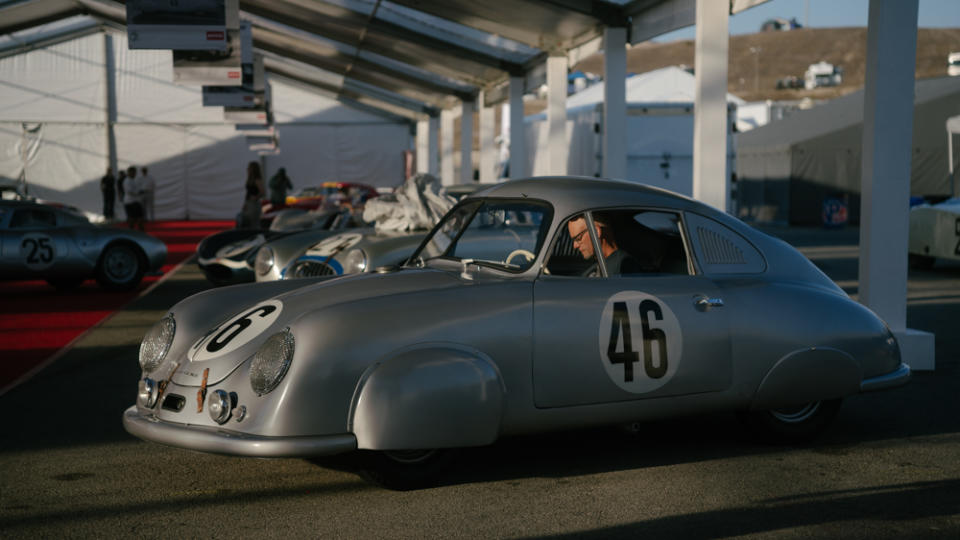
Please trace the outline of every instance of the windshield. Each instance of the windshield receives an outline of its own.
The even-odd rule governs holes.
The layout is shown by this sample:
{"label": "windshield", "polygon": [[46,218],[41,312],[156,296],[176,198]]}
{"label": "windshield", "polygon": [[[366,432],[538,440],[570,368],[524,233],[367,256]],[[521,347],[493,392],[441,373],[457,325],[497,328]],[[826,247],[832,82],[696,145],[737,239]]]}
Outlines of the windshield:
{"label": "windshield", "polygon": [[552,213],[550,206],[543,202],[491,200],[472,200],[454,208],[435,229],[433,233],[413,256],[412,260],[441,258],[460,261],[471,260],[475,263],[515,271],[523,271],[530,267],[543,244]]}

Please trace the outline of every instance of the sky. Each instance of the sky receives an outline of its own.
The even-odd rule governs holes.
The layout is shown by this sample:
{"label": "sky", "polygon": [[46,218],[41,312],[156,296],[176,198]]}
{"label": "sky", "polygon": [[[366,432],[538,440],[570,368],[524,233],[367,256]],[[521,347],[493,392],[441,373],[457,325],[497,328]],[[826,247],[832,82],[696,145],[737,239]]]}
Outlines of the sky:
{"label": "sky", "polygon": [[[730,35],[745,34],[758,32],[762,23],[769,19],[778,17],[788,19],[794,18],[805,27],[817,28],[836,27],[867,27],[869,0],[771,0],[730,17],[729,30]],[[918,15],[918,26],[922,28],[960,28],[960,0],[919,0]],[[695,39],[695,30],[693,26],[658,36],[654,41],[670,41],[682,39]]]}

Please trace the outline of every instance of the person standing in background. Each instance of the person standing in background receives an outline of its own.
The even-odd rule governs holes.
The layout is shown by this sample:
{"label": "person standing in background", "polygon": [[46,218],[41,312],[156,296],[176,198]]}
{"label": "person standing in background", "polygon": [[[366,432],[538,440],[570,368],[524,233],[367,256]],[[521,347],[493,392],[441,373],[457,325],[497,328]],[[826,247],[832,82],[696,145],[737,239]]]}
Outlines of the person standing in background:
{"label": "person standing in background", "polygon": [[245,193],[244,203],[238,219],[238,227],[260,228],[261,206],[261,200],[265,194],[264,183],[259,162],[252,161],[248,163],[247,172],[247,176],[244,187]]}
{"label": "person standing in background", "polygon": [[141,167],[141,174],[140,183],[143,194],[143,208],[146,221],[154,221],[154,206],[155,182],[152,176],[149,175],[147,167]]}
{"label": "person standing in background", "polygon": [[123,191],[124,194],[123,199],[128,225],[132,229],[145,230],[143,218],[142,191],[140,185],[140,181],[137,177],[137,168],[131,165],[127,170],[127,177],[124,182]]}
{"label": "person standing in background", "polygon": [[111,167],[108,167],[105,175],[101,178],[100,185],[103,201],[103,214],[106,221],[112,221],[114,218],[114,207],[116,195],[115,188],[116,181],[113,174]]}
{"label": "person standing in background", "polygon": [[286,200],[287,190],[293,188],[291,181],[287,175],[284,167],[281,167],[271,178],[269,182],[270,202],[275,208],[284,205]]}

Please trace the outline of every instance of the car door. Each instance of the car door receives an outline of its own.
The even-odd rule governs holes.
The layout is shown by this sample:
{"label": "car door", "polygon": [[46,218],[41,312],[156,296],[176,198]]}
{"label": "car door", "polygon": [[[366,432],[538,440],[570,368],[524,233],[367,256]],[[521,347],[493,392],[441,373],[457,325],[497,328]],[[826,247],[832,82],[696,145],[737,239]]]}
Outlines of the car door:
{"label": "car door", "polygon": [[5,277],[17,279],[38,276],[45,276],[55,272],[58,264],[68,255],[69,250],[61,230],[57,228],[57,213],[51,209],[36,205],[13,208],[5,230],[2,247],[2,255]]}
{"label": "car door", "polygon": [[[712,280],[694,272],[678,213],[630,209],[620,212],[621,217],[640,216],[659,225],[660,243],[668,246],[661,251],[673,253],[639,272],[627,275],[589,276],[573,275],[580,254],[570,249],[566,228],[560,228],[546,268],[550,271],[552,260],[561,271],[540,275],[534,286],[534,337],[533,378],[535,405],[540,408],[564,407],[618,402],[719,391],[730,387],[732,374],[729,333],[722,292]],[[634,238],[648,234],[652,227],[636,227],[637,232],[627,233]]]}

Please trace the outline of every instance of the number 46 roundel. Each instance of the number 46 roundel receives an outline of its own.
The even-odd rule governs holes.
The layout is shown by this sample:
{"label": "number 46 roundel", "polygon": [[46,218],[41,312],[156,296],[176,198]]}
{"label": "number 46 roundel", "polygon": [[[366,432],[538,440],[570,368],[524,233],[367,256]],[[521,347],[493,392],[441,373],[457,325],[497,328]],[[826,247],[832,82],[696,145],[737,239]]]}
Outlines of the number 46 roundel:
{"label": "number 46 roundel", "polygon": [[666,303],[654,296],[638,291],[622,291],[609,298],[604,308],[599,325],[599,354],[601,363],[612,381],[621,388],[632,393],[646,393],[660,388],[673,377],[682,358],[682,337],[679,322]]}

